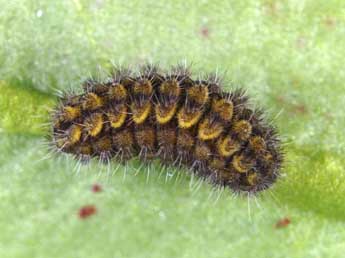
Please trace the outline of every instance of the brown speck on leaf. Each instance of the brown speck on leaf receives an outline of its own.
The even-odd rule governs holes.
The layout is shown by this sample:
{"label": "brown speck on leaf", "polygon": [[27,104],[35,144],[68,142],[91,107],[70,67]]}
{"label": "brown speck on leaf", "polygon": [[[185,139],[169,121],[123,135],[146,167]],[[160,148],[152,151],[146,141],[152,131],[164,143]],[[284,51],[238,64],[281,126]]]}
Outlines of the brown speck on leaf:
{"label": "brown speck on leaf", "polygon": [[101,185],[97,184],[94,184],[92,187],[92,192],[97,193],[97,192],[101,192],[102,190],[102,189]]}
{"label": "brown speck on leaf", "polygon": [[209,28],[206,26],[202,26],[200,30],[200,33],[202,37],[207,38],[209,37]]}
{"label": "brown speck on leaf", "polygon": [[334,28],[336,25],[336,19],[332,17],[326,17],[324,20],[324,24],[329,28]]}
{"label": "brown speck on leaf", "polygon": [[284,228],[288,226],[291,222],[290,218],[286,217],[284,218],[283,218],[277,221],[276,225],[275,223],[275,228]]}
{"label": "brown speck on leaf", "polygon": [[95,214],[97,211],[96,207],[93,205],[86,205],[82,207],[79,210],[79,218],[81,219],[85,219]]}

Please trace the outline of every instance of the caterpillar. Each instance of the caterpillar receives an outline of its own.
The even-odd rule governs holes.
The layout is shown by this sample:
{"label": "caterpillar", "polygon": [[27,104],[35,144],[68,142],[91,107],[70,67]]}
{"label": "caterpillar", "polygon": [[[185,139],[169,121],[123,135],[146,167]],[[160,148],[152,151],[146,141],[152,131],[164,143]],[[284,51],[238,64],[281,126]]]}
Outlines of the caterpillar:
{"label": "caterpillar", "polygon": [[143,162],[148,162],[158,158],[162,164],[185,168],[201,178],[206,179],[216,186],[227,187],[236,193],[256,193],[270,187],[279,176],[283,160],[281,141],[276,129],[264,118],[262,110],[251,108],[248,98],[242,89],[235,89],[229,92],[223,90],[222,83],[218,76],[210,75],[205,78],[193,79],[189,69],[179,66],[163,72],[153,65],[146,65],[136,72],[126,69],[115,69],[107,79],[102,80],[88,79],[82,83],[82,92],[78,94],[64,94],[60,99],[52,114],[51,140],[54,145],[60,152],[68,153],[85,162],[93,158],[107,162],[113,159],[120,163],[137,157]]}

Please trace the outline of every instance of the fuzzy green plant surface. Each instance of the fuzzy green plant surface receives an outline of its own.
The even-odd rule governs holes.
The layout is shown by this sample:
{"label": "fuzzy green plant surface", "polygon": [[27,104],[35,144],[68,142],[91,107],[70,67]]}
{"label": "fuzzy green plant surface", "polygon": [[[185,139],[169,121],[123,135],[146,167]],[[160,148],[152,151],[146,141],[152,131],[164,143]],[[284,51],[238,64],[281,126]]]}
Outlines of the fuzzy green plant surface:
{"label": "fuzzy green plant surface", "polygon": [[[83,0],[57,1],[1,0],[0,5],[0,258],[49,257],[95,257],[183,257],[279,258],[345,257],[345,136],[344,132],[345,74],[344,66],[345,2],[341,0],[322,0],[174,1],[139,0],[129,1]],[[114,64],[133,65],[151,61],[165,68],[184,60],[192,64],[192,71],[206,73],[218,70],[228,82],[225,87],[231,90],[231,85],[240,85],[247,90],[255,105],[264,107],[279,129],[284,141],[286,160],[282,176],[273,188],[254,198],[234,197],[229,190],[222,191],[187,175],[186,171],[162,170],[157,163],[145,168],[135,160],[126,167],[114,163],[109,167],[96,162],[81,167],[72,158],[50,155],[44,138],[49,131],[44,125],[48,119],[48,110],[56,104],[55,90],[75,89],[89,74],[99,75]],[[79,210],[86,205],[93,205],[97,211],[91,216],[81,220]],[[287,218],[292,222],[279,228],[275,224]],[[99,192],[91,191],[95,183],[102,188]]]}

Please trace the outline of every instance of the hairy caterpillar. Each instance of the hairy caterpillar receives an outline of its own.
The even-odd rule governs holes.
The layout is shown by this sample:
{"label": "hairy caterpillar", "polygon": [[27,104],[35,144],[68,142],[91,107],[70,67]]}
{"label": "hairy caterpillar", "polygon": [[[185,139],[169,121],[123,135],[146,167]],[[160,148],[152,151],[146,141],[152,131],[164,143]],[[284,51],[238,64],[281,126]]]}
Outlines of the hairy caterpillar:
{"label": "hairy caterpillar", "polygon": [[236,192],[254,193],[269,188],[278,178],[283,158],[280,140],[274,127],[268,124],[263,117],[263,112],[258,109],[252,109],[248,103],[248,99],[240,89],[228,92],[223,91],[217,76],[210,76],[206,79],[193,79],[188,69],[179,67],[163,73],[153,66],[147,65],[137,73],[127,70],[116,69],[109,78],[103,81],[88,79],[83,84],[83,92],[79,94],[65,94],[52,114],[52,141],[59,151],[69,153],[84,161],[94,157],[104,161],[112,159],[122,162],[138,156],[144,163],[158,157],[162,163],[180,167],[185,167],[197,175],[208,180],[216,185],[229,187]]}

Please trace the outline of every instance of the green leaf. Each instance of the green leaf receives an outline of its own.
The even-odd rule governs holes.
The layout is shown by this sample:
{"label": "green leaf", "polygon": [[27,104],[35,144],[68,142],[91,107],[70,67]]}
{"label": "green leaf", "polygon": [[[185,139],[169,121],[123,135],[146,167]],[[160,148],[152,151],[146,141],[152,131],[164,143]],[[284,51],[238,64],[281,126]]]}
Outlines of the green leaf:
{"label": "green leaf", "polygon": [[21,133],[42,136],[42,134],[47,133],[47,129],[49,125],[45,124],[49,122],[48,117],[49,111],[53,106],[54,98],[48,94],[44,94],[33,89],[15,86],[10,86],[3,81],[0,81],[0,132],[2,131],[14,133]]}
{"label": "green leaf", "polygon": [[[228,1],[105,1],[16,1],[2,2],[0,13],[0,124],[0,229],[0,257],[244,257],[344,257],[345,219],[344,141],[345,118],[342,109],[345,102],[343,60],[345,48],[343,43],[344,2],[339,0],[276,1],[272,0]],[[57,104],[53,91],[79,88],[81,80],[92,74],[101,77],[104,71],[98,71],[98,64],[106,70],[112,67],[111,63],[138,64],[151,60],[166,68],[186,58],[193,63],[192,71],[214,72],[218,67],[220,72],[227,71],[224,83],[226,90],[237,84],[247,89],[255,105],[269,110],[268,115],[278,127],[284,141],[286,160],[281,178],[273,188],[254,198],[236,197],[228,190],[217,189],[188,175],[185,170],[163,169],[156,162],[149,167],[133,161],[124,166],[113,162],[109,167],[94,161],[89,165],[82,165],[71,158],[52,153],[44,137],[50,132],[45,124],[49,119],[49,110]],[[96,214],[85,219],[79,218],[79,209],[86,205],[95,205]],[[292,221],[285,227],[277,228],[275,223],[287,217]],[[102,191],[95,193],[91,189],[94,184],[100,184]]]}

